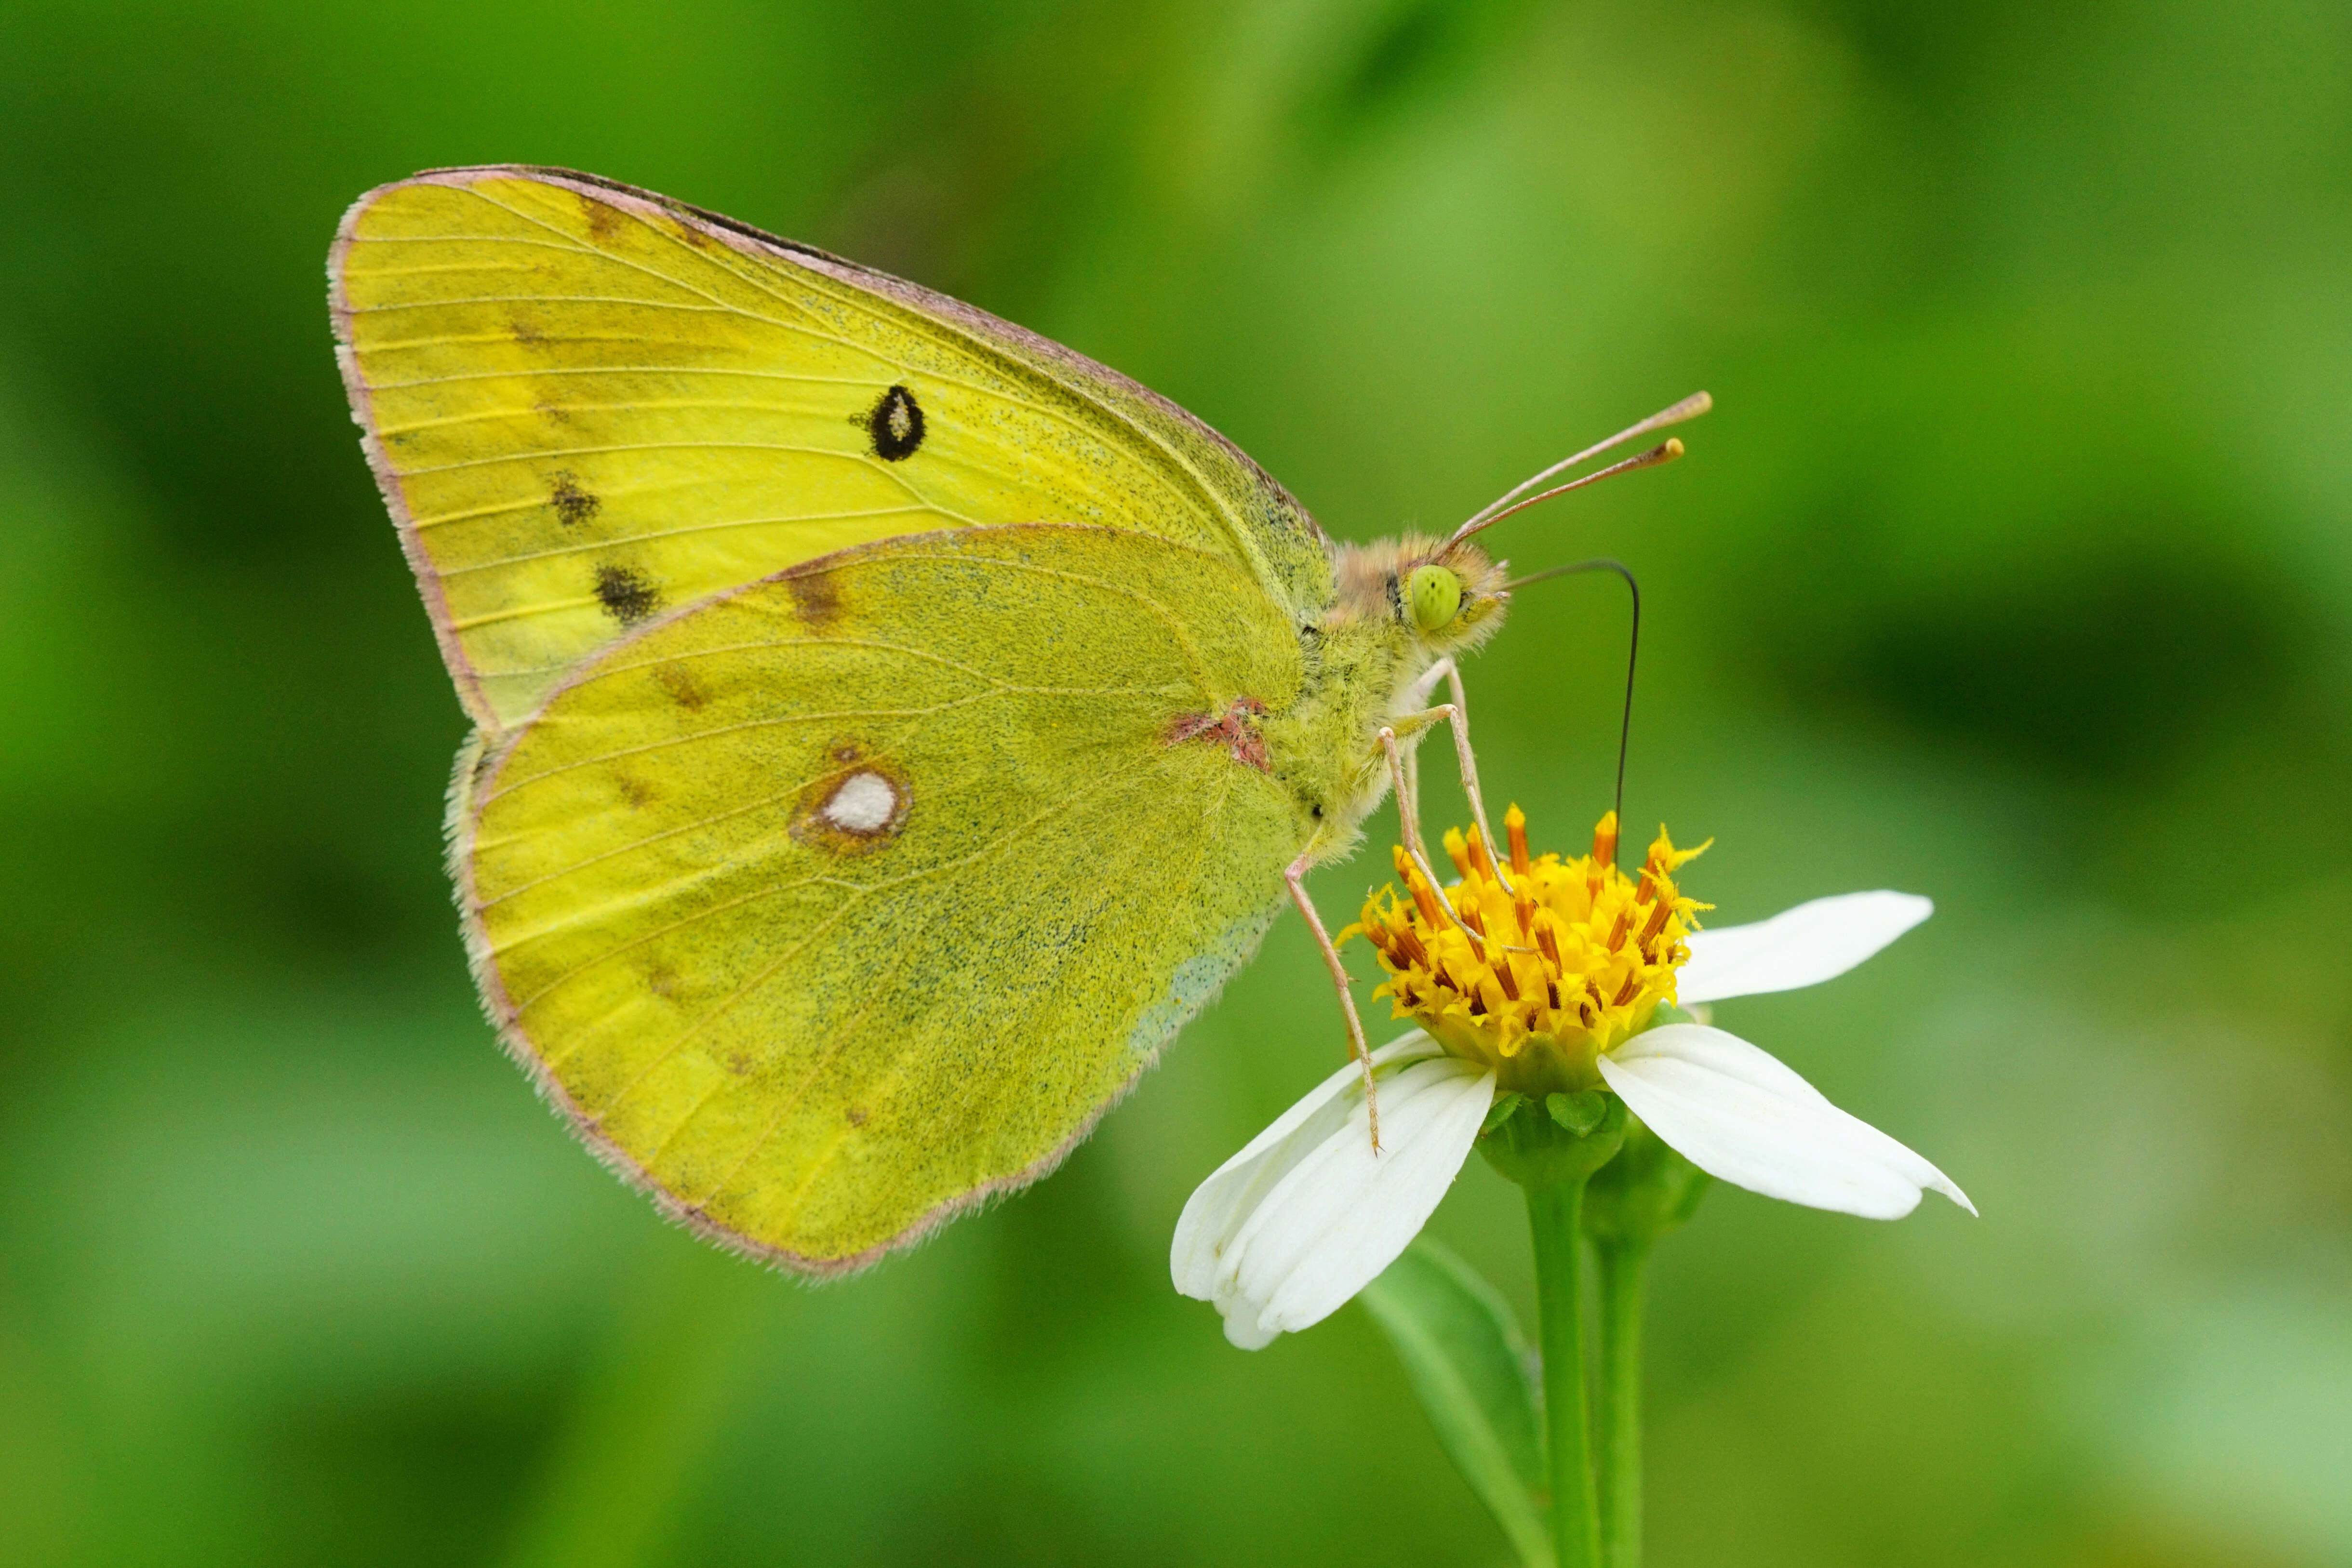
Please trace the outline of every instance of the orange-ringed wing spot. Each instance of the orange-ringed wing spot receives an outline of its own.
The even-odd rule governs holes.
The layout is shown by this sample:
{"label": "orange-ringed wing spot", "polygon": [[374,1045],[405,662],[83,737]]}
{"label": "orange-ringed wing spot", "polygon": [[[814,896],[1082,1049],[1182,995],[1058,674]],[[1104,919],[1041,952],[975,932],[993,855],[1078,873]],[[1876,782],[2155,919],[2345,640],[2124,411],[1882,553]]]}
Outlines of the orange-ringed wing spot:
{"label": "orange-ringed wing spot", "polygon": [[898,462],[917,452],[925,438],[926,428],[924,413],[913,393],[905,384],[895,384],[887,390],[863,418],[874,455],[885,461]]}
{"label": "orange-ringed wing spot", "polygon": [[912,802],[909,783],[903,768],[885,758],[866,756],[865,746],[846,740],[832,747],[832,759],[843,765],[802,789],[791,815],[789,831],[795,841],[846,856],[866,854],[890,842],[903,829]]}
{"label": "orange-ringed wing spot", "polygon": [[638,569],[609,563],[596,567],[593,590],[596,598],[609,615],[623,627],[634,626],[650,618],[661,606],[661,595],[650,577]]}

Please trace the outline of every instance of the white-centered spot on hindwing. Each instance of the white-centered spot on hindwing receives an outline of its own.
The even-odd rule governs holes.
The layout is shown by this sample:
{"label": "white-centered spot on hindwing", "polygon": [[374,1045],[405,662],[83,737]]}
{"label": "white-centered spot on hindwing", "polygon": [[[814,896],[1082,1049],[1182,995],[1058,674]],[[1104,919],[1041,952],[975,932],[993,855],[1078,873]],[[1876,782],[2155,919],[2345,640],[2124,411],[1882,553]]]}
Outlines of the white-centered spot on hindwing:
{"label": "white-centered spot on hindwing", "polygon": [[911,805],[911,789],[905,770],[861,737],[837,737],[824,748],[824,758],[837,768],[810,780],[800,791],[790,819],[791,837],[808,847],[845,857],[874,853],[894,841],[908,821]]}
{"label": "white-centered spot on hindwing", "polygon": [[836,829],[852,833],[875,833],[887,825],[899,810],[899,800],[896,786],[879,772],[861,771],[844,779],[823,806],[821,815]]}

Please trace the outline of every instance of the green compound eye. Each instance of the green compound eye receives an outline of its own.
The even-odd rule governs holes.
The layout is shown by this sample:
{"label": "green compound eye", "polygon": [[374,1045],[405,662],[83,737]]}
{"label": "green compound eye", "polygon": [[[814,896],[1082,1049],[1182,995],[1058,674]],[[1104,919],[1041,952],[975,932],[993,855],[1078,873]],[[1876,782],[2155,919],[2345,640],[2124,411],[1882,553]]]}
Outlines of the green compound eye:
{"label": "green compound eye", "polygon": [[1406,580],[1404,595],[1413,624],[1423,633],[1433,633],[1451,623],[1460,611],[1463,595],[1463,581],[1455,572],[1437,565],[1423,565],[1413,570]]}

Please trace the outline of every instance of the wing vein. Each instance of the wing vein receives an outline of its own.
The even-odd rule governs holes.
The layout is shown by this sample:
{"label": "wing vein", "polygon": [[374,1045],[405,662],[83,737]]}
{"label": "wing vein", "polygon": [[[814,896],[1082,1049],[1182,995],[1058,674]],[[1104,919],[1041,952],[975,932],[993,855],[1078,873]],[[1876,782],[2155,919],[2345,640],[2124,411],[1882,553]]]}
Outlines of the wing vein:
{"label": "wing vein", "polygon": [[[742,528],[922,514],[942,515],[930,506],[912,505],[856,510],[736,518],[666,529],[619,535],[612,538],[441,569],[445,579],[524,563],[601,550],[620,543],[635,543]],[[572,667],[568,664],[543,667],[560,669]]]}

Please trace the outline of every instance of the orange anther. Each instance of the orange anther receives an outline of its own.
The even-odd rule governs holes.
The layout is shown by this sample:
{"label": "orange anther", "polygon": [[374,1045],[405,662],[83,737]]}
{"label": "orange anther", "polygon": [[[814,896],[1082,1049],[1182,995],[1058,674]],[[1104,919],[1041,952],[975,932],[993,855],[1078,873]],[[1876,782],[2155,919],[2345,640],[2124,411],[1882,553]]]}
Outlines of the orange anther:
{"label": "orange anther", "polygon": [[1395,852],[1398,873],[1404,880],[1423,925],[1433,929],[1445,923],[1445,916],[1438,905],[1434,892],[1420,875],[1405,851],[1400,846]]}
{"label": "orange anther", "polygon": [[1663,899],[1655,905],[1642,930],[1640,941],[1645,946],[1654,939],[1674,913],[1674,906],[1672,899]]}
{"label": "orange anther", "polygon": [[1526,830],[1525,814],[1513,803],[1506,812],[1506,827],[1514,873],[1523,877],[1530,873],[1532,862]]}
{"label": "orange anther", "polygon": [[1470,857],[1479,873],[1491,881],[1496,879],[1495,864],[1479,828],[1475,824],[1468,830],[1467,841]]}

